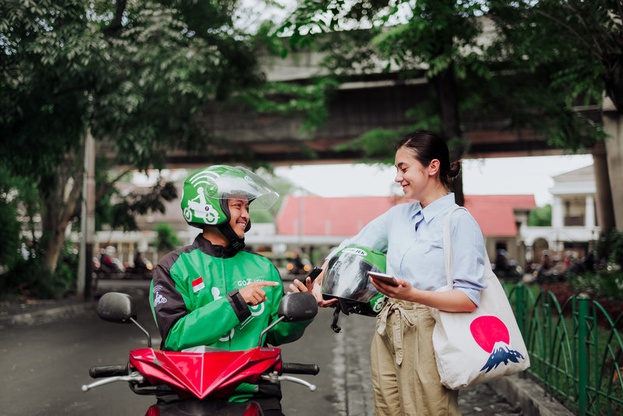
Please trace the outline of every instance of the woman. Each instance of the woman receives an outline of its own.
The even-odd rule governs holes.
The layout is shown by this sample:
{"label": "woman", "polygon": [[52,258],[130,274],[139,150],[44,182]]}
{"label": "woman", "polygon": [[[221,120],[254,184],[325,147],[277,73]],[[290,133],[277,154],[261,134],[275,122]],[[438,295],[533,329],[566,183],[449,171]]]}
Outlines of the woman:
{"label": "woman", "polygon": [[[429,308],[453,312],[469,312],[478,307],[486,255],[482,233],[477,223],[467,211],[460,210],[453,215],[451,225],[453,268],[453,289],[449,291],[436,291],[447,285],[442,244],[443,228],[446,215],[456,207],[454,196],[450,191],[451,182],[460,172],[459,162],[450,163],[448,149],[444,140],[431,132],[420,131],[404,136],[396,145],[395,164],[397,171],[395,181],[401,185],[406,198],[417,201],[398,205],[372,221],[354,237],[343,242],[338,248],[353,244],[371,247],[387,253],[387,273],[396,277],[399,285],[394,287],[371,278],[373,285],[389,298],[377,317],[376,328],[371,347],[371,371],[376,415],[459,415],[458,392],[447,389],[441,385],[435,361],[432,340],[434,321]],[[320,305],[328,305],[320,297],[319,288],[314,286]]]}

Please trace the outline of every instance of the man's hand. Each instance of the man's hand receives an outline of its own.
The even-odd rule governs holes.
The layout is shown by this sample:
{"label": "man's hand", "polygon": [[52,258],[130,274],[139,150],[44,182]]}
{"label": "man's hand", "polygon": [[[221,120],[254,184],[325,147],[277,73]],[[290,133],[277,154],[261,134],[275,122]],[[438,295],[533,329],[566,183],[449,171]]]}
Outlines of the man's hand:
{"label": "man's hand", "polygon": [[257,281],[249,284],[243,288],[238,291],[248,305],[253,306],[257,305],[267,300],[266,293],[263,288],[267,286],[277,286],[280,284],[278,282],[270,281]]}

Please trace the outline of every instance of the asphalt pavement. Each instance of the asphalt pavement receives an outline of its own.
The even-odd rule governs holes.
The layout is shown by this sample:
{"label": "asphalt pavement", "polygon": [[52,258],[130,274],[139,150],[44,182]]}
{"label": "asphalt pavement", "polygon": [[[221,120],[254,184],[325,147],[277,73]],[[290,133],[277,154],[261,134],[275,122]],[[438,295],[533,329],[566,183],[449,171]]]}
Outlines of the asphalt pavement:
{"label": "asphalt pavement", "polygon": [[[550,396],[537,384],[528,377],[515,375],[499,379],[494,382],[480,384],[462,390],[459,396],[459,404],[464,416],[489,415],[556,416],[569,416],[574,415]],[[354,315],[339,319],[343,330],[348,332],[348,342],[343,342],[341,358],[344,365],[340,368],[336,366],[336,378],[341,380],[343,392],[338,397],[344,402],[340,413],[346,416],[373,416],[374,412],[369,382],[369,355],[368,351],[369,341],[373,327],[373,319]],[[39,300],[8,302],[0,302],[0,330],[5,327],[16,325],[37,325],[53,321],[71,318],[77,314],[95,310],[96,302],[72,298],[60,300]],[[127,282],[128,287],[131,291],[132,282]],[[144,286],[146,282],[140,282],[139,285]]]}

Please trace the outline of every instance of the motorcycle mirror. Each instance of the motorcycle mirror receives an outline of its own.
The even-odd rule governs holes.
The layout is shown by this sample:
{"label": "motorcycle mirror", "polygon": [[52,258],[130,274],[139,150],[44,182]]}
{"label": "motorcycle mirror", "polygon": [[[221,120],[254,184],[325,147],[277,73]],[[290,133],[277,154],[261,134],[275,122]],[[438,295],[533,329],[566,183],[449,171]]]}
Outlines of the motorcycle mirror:
{"label": "motorcycle mirror", "polygon": [[297,292],[295,293],[291,293],[284,296],[278,308],[278,315],[284,317],[284,321],[291,322],[303,321],[312,319],[318,314],[318,306],[315,298],[311,293],[301,292]]}
{"label": "motorcycle mirror", "polygon": [[132,323],[136,321],[137,314],[135,304],[131,296],[125,293],[113,292],[108,292],[102,296],[98,302],[97,308],[97,312],[100,318],[104,320],[119,323]]}

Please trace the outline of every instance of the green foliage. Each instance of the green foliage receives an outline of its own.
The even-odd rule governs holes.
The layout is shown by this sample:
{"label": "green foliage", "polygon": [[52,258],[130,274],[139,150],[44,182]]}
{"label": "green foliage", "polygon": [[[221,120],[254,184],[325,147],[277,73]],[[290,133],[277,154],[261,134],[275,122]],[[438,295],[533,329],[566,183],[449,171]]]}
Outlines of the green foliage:
{"label": "green foliage", "polygon": [[143,189],[137,189],[128,193],[123,193],[113,186],[109,187],[106,193],[98,198],[96,206],[96,230],[101,230],[104,223],[107,224],[113,229],[121,229],[124,231],[132,231],[139,230],[135,219],[137,215],[144,215],[155,212],[164,213],[165,209],[164,201],[174,201],[177,197],[177,190],[173,182],[167,182],[161,181],[149,188]]}
{"label": "green foliage", "polygon": [[328,101],[337,85],[336,81],[330,78],[320,78],[309,84],[303,85],[291,83],[266,83],[255,89],[248,90],[232,101],[239,102],[251,107],[255,111],[262,113],[294,116],[300,114],[304,117],[303,132],[309,132],[323,125],[328,115]]}
{"label": "green foliage", "polygon": [[175,249],[180,246],[180,241],[177,235],[173,229],[169,225],[165,223],[161,223],[157,225],[155,230],[157,234],[156,247],[161,252],[167,252]]}
{"label": "green foliage", "polygon": [[2,243],[0,246],[0,265],[11,265],[19,256],[21,224],[18,219],[18,200],[17,202],[18,191],[5,169],[0,167],[0,222],[2,225]]}
{"label": "green foliage", "polygon": [[584,292],[597,299],[609,299],[623,301],[623,273],[619,272],[609,272],[605,270],[601,270],[594,273],[585,273],[581,275],[572,277],[571,283],[576,293],[580,293]]}
{"label": "green foliage", "polygon": [[602,234],[596,243],[596,248],[597,258],[602,265],[607,270],[623,270],[623,233],[619,232],[615,229],[605,234]]}
{"label": "green foliage", "polygon": [[[576,150],[589,147],[597,141],[604,139],[603,129],[591,119],[582,116],[575,110],[576,106],[600,105],[604,92],[614,85],[607,81],[612,78],[613,65],[621,54],[621,40],[620,8],[608,0],[585,2],[563,0],[523,1],[492,0],[488,16],[493,19],[498,29],[496,40],[490,49],[491,59],[498,59],[506,71],[527,80],[536,80],[532,88],[521,85],[521,98],[530,100],[522,107],[526,110],[533,109],[532,114],[526,113],[526,121],[529,116],[538,123],[535,127],[549,137],[552,145]],[[543,113],[543,118],[534,116]]]}
{"label": "green foliage", "polygon": [[26,298],[49,299],[60,299],[72,293],[75,289],[78,265],[78,253],[69,244],[64,246],[62,251],[57,269],[53,273],[42,264],[42,251],[39,246],[33,246],[30,258],[25,259],[20,256],[12,265],[8,272],[0,276],[0,291],[3,297],[13,299]]}
{"label": "green foliage", "polygon": [[[240,91],[261,84],[263,80],[256,57],[256,46],[248,36],[232,27],[235,0],[118,2],[71,0],[60,2],[49,0],[34,1],[9,0],[0,2],[0,135],[0,163],[13,178],[27,178],[37,190],[44,237],[49,237],[50,247],[60,247],[61,231],[79,212],[79,198],[82,187],[84,144],[87,132],[91,132],[97,143],[98,153],[114,158],[116,163],[144,169],[163,166],[166,149],[180,148],[190,151],[220,144],[202,122],[202,113],[211,104],[223,102]],[[98,219],[132,228],[132,215],[148,209],[160,210],[163,204],[154,199],[133,197],[124,202],[115,199],[109,182],[97,182],[102,202],[110,201],[116,207],[100,208]],[[58,253],[47,253],[45,266],[54,270]],[[249,153],[239,152],[240,158],[249,157]],[[155,190],[154,195],[164,196],[162,192]]]}
{"label": "green foliage", "polygon": [[[534,131],[536,135],[546,138],[551,146],[578,151],[585,150],[606,136],[594,118],[587,118],[576,110],[577,106],[599,105],[604,87],[604,64],[607,72],[621,66],[611,55],[620,56],[620,18],[620,13],[613,1],[581,2],[561,0],[529,1],[490,0],[486,1],[427,0],[414,2],[404,1],[301,1],[298,8],[281,27],[279,33],[288,34],[293,50],[314,44],[317,49],[329,53],[323,64],[338,78],[348,76],[352,79],[377,72],[379,62],[385,62],[385,70],[401,79],[426,77],[434,88],[431,97],[419,97],[409,114],[414,121],[412,128],[429,128],[444,132],[451,138],[478,126],[472,126],[472,120],[498,120],[505,129]],[[381,145],[373,140],[383,140],[383,136],[373,132],[365,138],[357,140],[353,147],[371,146],[367,154],[374,154]],[[457,106],[460,116],[456,126],[451,115],[451,106]],[[451,92],[456,82],[456,97],[448,99],[443,92]],[[459,143],[456,152],[469,148],[469,143]]]}
{"label": "green foliage", "polygon": [[537,207],[531,210],[529,214],[528,225],[537,227],[541,226],[545,227],[546,226],[551,226],[552,207],[550,203],[546,205],[541,207]]}
{"label": "green foliage", "polygon": [[0,165],[0,221],[2,228],[0,251],[0,265],[10,266],[19,258],[20,246],[23,240],[21,234],[23,225],[32,230],[34,226],[33,218],[34,214],[37,210],[37,195],[35,185],[27,178],[14,176],[9,173],[8,169],[4,166]]}
{"label": "green foliage", "polygon": [[394,156],[395,152],[394,145],[400,137],[399,132],[393,130],[375,129],[364,134],[356,139],[336,147],[337,150],[361,150],[366,157],[377,159],[381,158],[388,163],[393,163]]}

